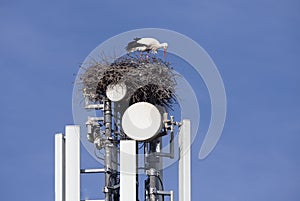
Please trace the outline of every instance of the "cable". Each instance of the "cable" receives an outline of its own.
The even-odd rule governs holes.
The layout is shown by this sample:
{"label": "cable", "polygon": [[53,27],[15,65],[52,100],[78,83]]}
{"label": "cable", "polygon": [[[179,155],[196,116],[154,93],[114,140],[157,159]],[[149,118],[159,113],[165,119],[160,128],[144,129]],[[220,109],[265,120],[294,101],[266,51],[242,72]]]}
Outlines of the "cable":
{"label": "cable", "polygon": [[144,147],[144,143],[142,143],[142,145],[137,149],[139,150]]}
{"label": "cable", "polygon": [[159,181],[161,185],[162,189],[163,192],[164,190],[164,188],[163,183],[160,177],[156,175],[155,174],[156,178],[158,178]]}
{"label": "cable", "polygon": [[[162,190],[163,192],[164,190],[164,188],[163,183],[161,179],[158,175],[155,175],[155,177],[159,180]],[[165,195],[161,194],[162,198],[162,201],[164,201],[164,196]]]}
{"label": "cable", "polygon": [[[104,161],[105,160],[104,157],[99,156],[97,153],[98,150],[94,149],[94,153],[97,158]],[[103,153],[101,153],[100,151],[98,152],[104,156]]]}

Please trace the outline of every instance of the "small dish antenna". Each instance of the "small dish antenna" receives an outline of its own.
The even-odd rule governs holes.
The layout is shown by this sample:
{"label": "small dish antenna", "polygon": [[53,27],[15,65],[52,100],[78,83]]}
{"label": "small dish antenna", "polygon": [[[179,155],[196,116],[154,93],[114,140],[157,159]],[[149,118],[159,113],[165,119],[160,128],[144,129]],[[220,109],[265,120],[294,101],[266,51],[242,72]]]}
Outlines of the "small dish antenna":
{"label": "small dish antenna", "polygon": [[123,130],[127,136],[137,141],[145,141],[151,139],[157,135],[160,131],[162,127],[162,116],[158,109],[153,105],[147,102],[139,102],[132,105],[128,108],[126,110],[122,118],[122,126]]}
{"label": "small dish antenna", "polygon": [[111,84],[107,86],[106,94],[108,98],[112,101],[117,102],[121,100],[125,97],[127,92],[127,88],[125,84],[123,83],[119,83],[117,84]]}

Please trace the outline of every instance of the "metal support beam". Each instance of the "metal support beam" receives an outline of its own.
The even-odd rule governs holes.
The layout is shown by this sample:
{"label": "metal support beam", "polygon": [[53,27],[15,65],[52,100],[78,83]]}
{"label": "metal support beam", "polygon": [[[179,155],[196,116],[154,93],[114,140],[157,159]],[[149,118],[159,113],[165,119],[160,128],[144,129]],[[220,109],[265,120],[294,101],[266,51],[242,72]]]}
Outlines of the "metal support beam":
{"label": "metal support beam", "polygon": [[191,152],[190,150],[191,142],[190,138],[191,134],[190,124],[190,120],[184,119],[180,128],[178,140],[179,140],[179,192],[179,201],[191,201]]}
{"label": "metal support beam", "polygon": [[157,190],[156,194],[157,193],[159,195],[165,195],[170,196],[170,201],[174,201],[174,193],[171,189],[171,191],[163,191]]}
{"label": "metal support beam", "polygon": [[104,200],[93,200],[87,199],[89,200],[80,200],[83,201],[106,201]]}
{"label": "metal support beam", "polygon": [[101,169],[82,169],[81,168],[80,173],[87,173],[85,174],[94,173],[104,173],[107,171],[103,168]]}

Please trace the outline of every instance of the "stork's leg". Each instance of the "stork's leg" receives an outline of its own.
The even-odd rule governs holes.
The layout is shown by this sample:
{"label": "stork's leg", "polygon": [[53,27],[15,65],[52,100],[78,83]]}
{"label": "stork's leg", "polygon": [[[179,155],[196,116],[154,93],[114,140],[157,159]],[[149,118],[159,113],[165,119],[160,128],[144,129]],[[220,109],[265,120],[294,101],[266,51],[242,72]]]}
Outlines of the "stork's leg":
{"label": "stork's leg", "polygon": [[140,52],[140,60],[142,60],[142,52]]}

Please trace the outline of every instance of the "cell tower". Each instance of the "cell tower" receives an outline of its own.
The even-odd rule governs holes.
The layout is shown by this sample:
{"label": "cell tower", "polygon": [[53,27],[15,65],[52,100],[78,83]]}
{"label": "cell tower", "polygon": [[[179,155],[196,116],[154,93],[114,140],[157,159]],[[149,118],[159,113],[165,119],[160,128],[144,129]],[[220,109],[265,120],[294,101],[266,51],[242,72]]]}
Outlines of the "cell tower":
{"label": "cell tower", "polygon": [[[190,120],[186,119],[176,121],[174,116],[168,115],[168,107],[170,107],[175,96],[175,88],[174,74],[169,64],[155,57],[146,58],[127,55],[109,63],[96,63],[92,65],[81,75],[83,104],[85,110],[95,110],[95,116],[86,116],[85,129],[77,125],[68,125],[65,129],[65,134],[55,134],[55,201],[80,201],[80,174],[86,174],[103,173],[104,184],[103,193],[99,192],[100,201],[160,201],[169,200],[174,201],[176,196],[181,201],[191,201],[190,130]],[[80,164],[80,138],[84,134],[90,143],[94,144],[95,149],[103,152],[104,159],[103,167],[97,167],[93,169],[81,169]],[[175,151],[179,152],[178,173],[179,181],[178,192],[164,188],[163,182],[169,178],[163,178],[163,158],[174,158]],[[146,175],[144,184],[139,184],[138,177],[141,172]],[[138,199],[139,188],[144,189],[144,199]],[[179,150],[175,150],[175,140],[174,135],[178,135],[178,146]],[[164,152],[162,148],[167,141],[168,152]],[[141,168],[138,164],[143,164]]]}

